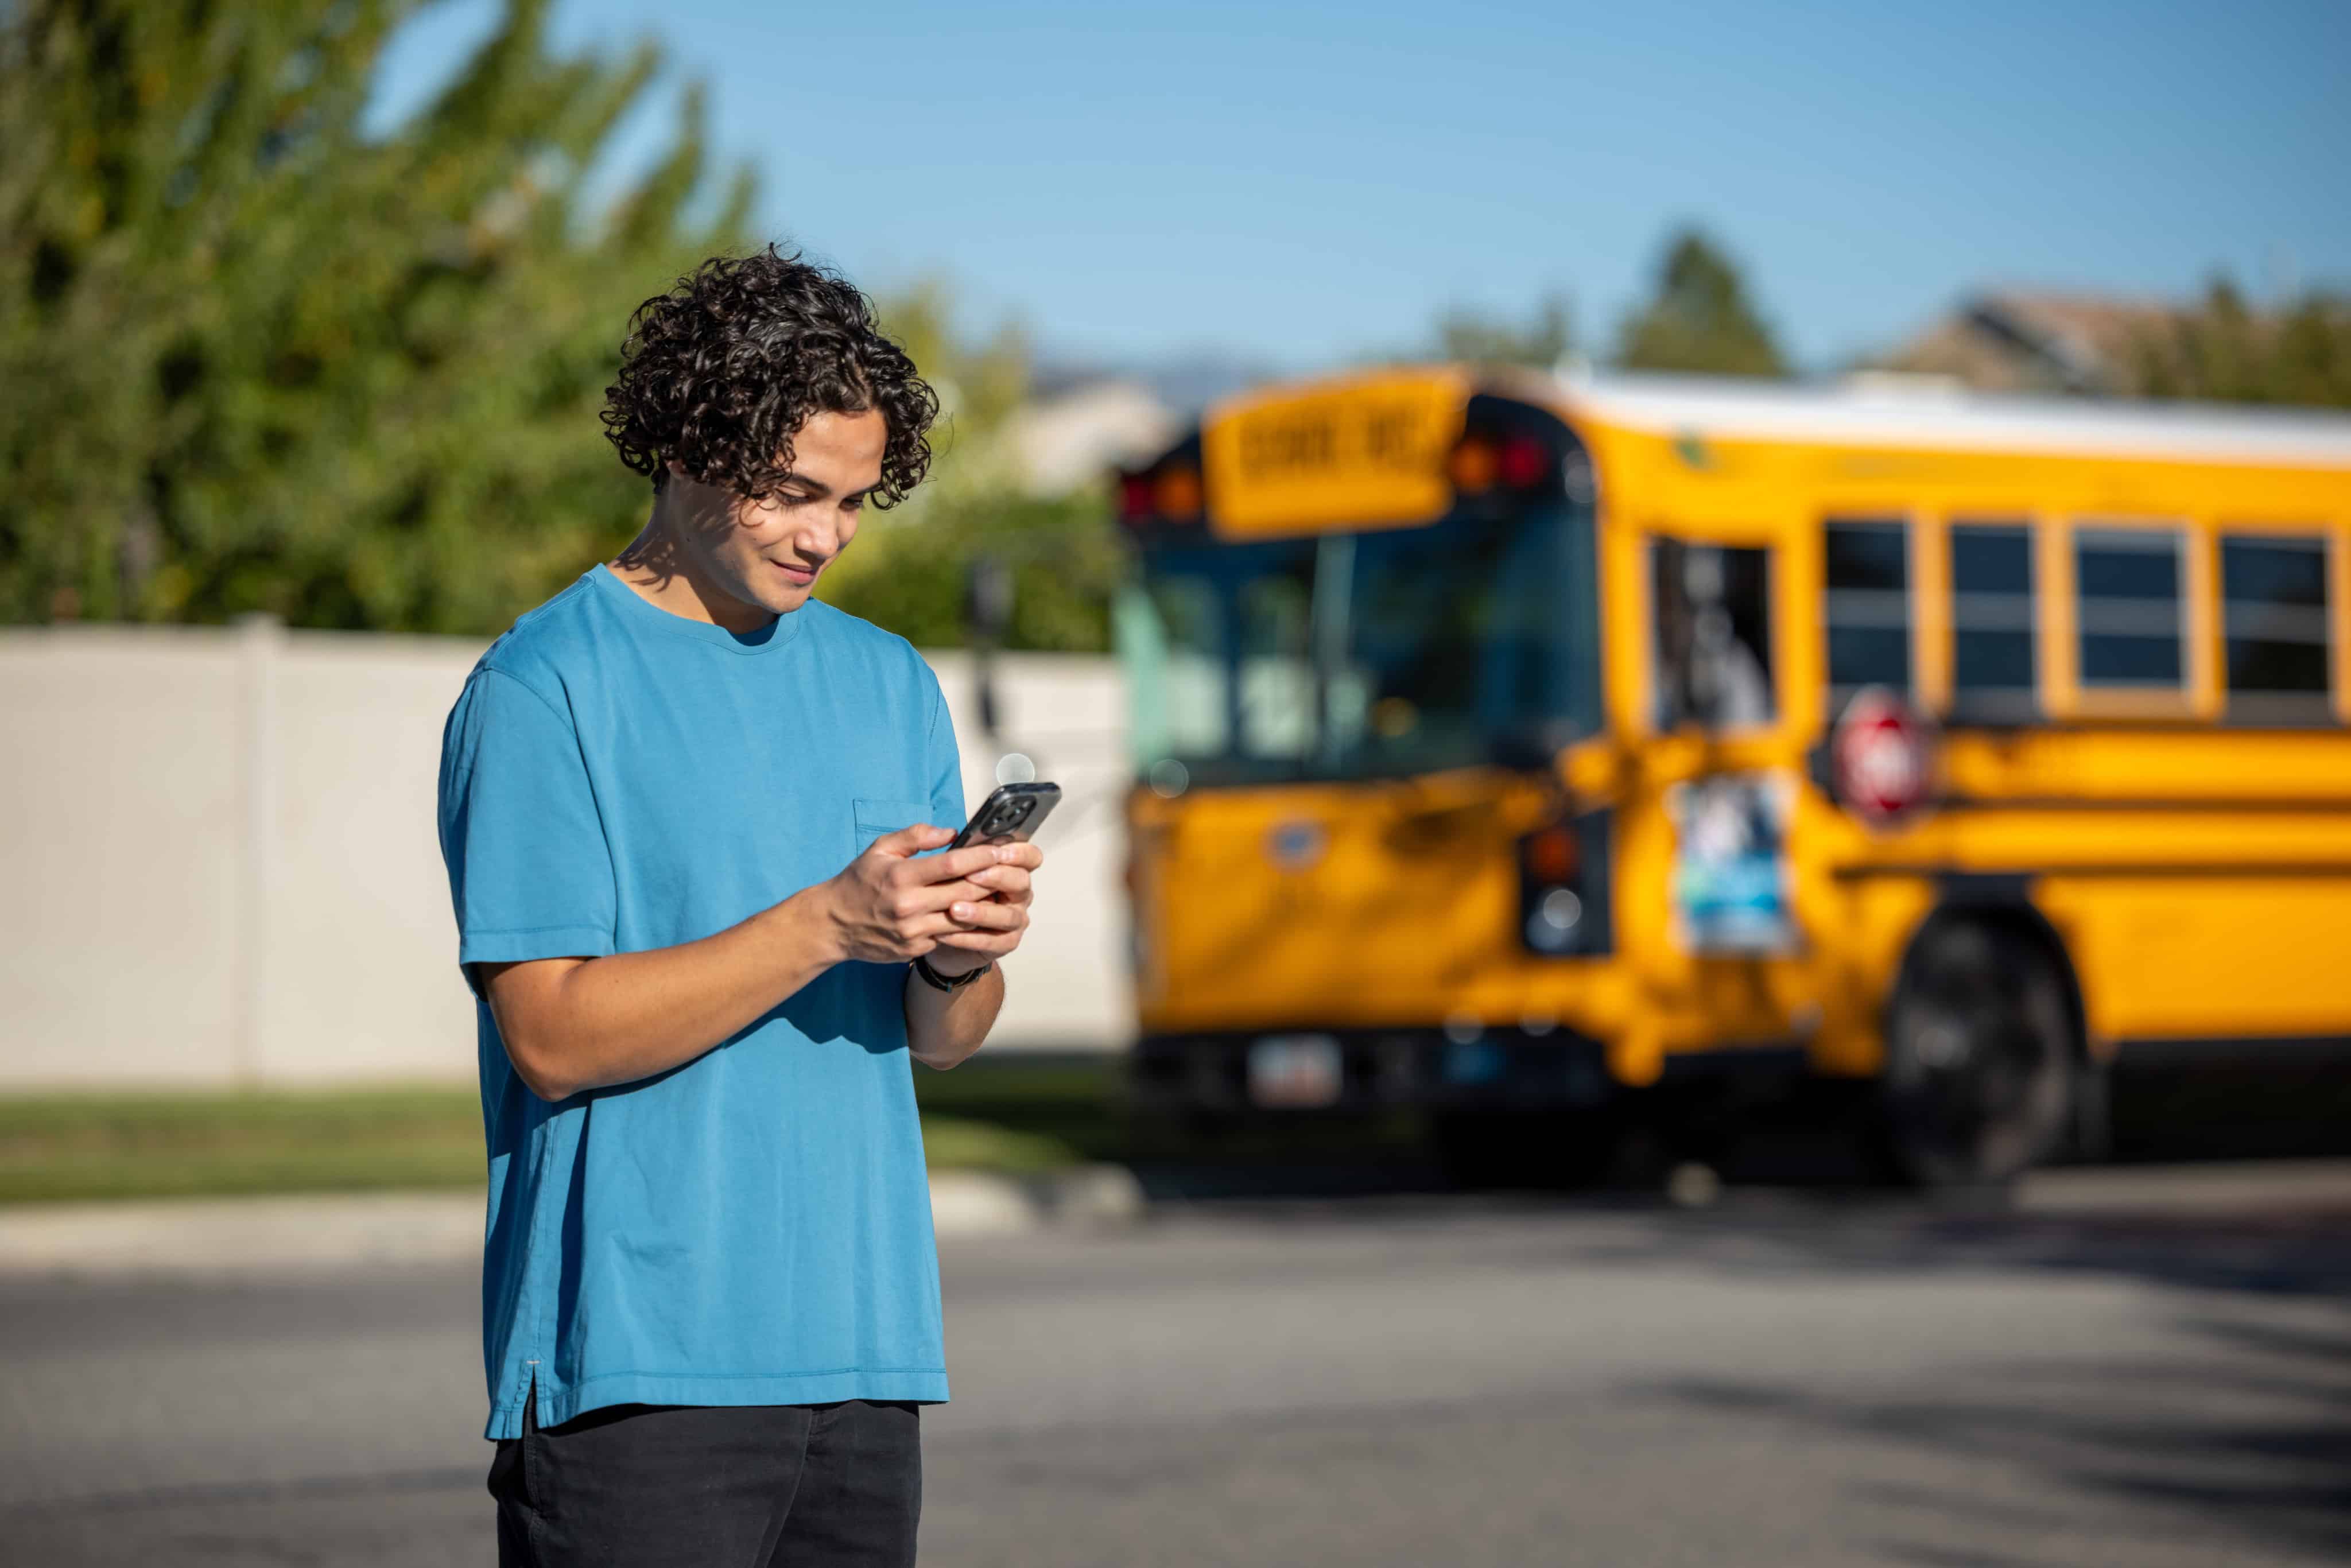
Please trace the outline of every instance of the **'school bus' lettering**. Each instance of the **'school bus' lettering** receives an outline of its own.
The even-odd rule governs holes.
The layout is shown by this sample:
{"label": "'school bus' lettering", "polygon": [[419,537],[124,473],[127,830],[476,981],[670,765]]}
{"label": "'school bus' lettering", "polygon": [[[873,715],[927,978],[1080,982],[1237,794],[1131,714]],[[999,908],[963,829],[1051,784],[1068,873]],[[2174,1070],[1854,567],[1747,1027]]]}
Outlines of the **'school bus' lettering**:
{"label": "'school bus' lettering", "polygon": [[1213,419],[1202,434],[1212,528],[1228,538],[1261,537],[1346,522],[1358,527],[1401,526],[1431,520],[1451,501],[1443,469],[1443,456],[1460,430],[1465,383],[1422,374],[1374,376],[1305,393],[1245,399]]}

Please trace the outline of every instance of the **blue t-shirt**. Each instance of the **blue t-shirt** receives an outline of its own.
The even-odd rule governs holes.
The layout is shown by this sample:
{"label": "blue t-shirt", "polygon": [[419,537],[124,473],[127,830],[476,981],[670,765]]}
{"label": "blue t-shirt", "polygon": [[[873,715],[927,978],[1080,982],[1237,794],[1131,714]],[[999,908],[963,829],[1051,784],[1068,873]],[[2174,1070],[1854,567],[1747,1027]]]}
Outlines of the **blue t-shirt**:
{"label": "blue t-shirt", "polygon": [[[489,1159],[483,1318],[492,1437],[517,1437],[531,1388],[542,1426],[622,1402],[715,1406],[946,1399],[935,1249],[903,1008],[905,966],[849,962],[831,968],[738,1035],[670,1072],[549,1103],[514,1074],[488,1009],[477,997],[479,1068]],[[657,609],[599,565],[498,639],[470,676],[445,728],[438,815],[465,964],[643,951],[706,937],[836,873],[878,835],[921,821],[958,828],[964,820],[956,739],[935,679],[907,642],[816,601],[746,636]]]}

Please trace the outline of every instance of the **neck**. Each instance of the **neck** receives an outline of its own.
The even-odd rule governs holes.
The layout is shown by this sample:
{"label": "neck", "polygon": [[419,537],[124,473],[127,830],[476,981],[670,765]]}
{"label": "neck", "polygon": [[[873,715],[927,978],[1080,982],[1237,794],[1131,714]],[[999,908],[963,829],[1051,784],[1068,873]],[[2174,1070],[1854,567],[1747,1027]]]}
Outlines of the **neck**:
{"label": "neck", "polygon": [[775,617],[771,611],[739,598],[722,588],[680,538],[681,521],[672,505],[674,490],[667,488],[657,494],[650,518],[639,535],[607,566],[625,585],[658,608],[690,620],[715,624],[738,634],[758,631]]}

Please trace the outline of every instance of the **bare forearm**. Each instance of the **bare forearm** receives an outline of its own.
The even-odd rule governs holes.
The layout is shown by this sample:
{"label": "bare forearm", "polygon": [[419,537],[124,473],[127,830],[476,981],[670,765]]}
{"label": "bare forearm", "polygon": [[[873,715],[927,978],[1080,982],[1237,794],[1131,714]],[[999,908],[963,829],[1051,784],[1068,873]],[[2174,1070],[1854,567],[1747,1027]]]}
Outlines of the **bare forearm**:
{"label": "bare forearm", "polygon": [[915,1059],[935,1069],[948,1070],[974,1054],[984,1041],[1000,1009],[1005,992],[1001,967],[997,966],[977,980],[949,992],[928,984],[910,969],[904,986],[904,1004],[910,1050]]}
{"label": "bare forearm", "polygon": [[812,888],[712,936],[679,946],[573,962],[511,987],[494,977],[490,999],[510,1057],[532,1091],[548,1100],[651,1077],[696,1058],[766,1014],[842,958]]}
{"label": "bare forearm", "polygon": [[[838,875],[713,936],[662,949],[592,958],[556,957],[479,966],[479,977],[511,1061],[526,1084],[543,1099],[559,1100],[588,1090],[634,1082],[687,1063],[760,1019],[830,967],[843,961],[899,962],[942,948],[950,969],[967,969],[1012,949],[1025,923],[1029,872],[1042,861],[1030,844],[980,844],[930,856],[956,836],[951,829],[919,824],[880,836]],[[910,1039],[918,1058],[950,1067],[977,1049],[1001,1002],[1001,978],[993,974],[951,995],[923,985],[928,997],[905,1003]]]}

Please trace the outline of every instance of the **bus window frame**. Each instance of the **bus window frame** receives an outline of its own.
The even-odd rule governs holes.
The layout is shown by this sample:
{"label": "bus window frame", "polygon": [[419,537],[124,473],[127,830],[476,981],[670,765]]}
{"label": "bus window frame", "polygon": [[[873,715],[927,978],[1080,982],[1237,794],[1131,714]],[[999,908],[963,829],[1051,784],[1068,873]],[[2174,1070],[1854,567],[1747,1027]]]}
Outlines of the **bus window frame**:
{"label": "bus window frame", "polygon": [[[2038,568],[2055,566],[2050,555],[2062,557],[2062,599],[2055,581],[2043,595],[2044,605],[2059,612],[2057,627],[2044,612],[2041,622],[2044,637],[2053,631],[2062,634],[2062,672],[2059,646],[2044,643],[2052,716],[2088,722],[2213,722],[2218,716],[2220,696],[2213,671],[2215,560],[2211,529],[2203,520],[2174,512],[2167,515],[2094,513],[2053,519],[2044,531],[2051,547],[2035,558]],[[2081,549],[2102,536],[2168,536],[2173,539],[2178,584],[2175,631],[2179,651],[2179,678],[2175,684],[2088,683],[2082,674],[2083,638],[2078,566]],[[2062,686],[2048,678],[2062,674]]]}
{"label": "bus window frame", "polygon": [[2330,544],[2329,561],[2330,613],[2335,638],[2334,683],[2337,722],[2351,727],[2351,553],[2341,525],[2330,524],[2323,528]]}
{"label": "bus window frame", "polygon": [[[1938,517],[1938,597],[1942,621],[1937,635],[1943,677],[1936,707],[1946,727],[1974,730],[2022,728],[2047,724],[2058,711],[2053,690],[2048,621],[2050,593],[2043,540],[2051,520],[2031,507],[1971,506]],[[1997,705],[1964,706],[1959,683],[1958,639],[1962,630],[1987,630],[1963,625],[1959,612],[1956,547],[1962,530],[2011,530],[2022,534],[2029,579],[2026,631],[2031,634],[2033,674],[2030,686],[1970,688],[1981,692],[2021,693],[2026,701],[2014,714],[2002,715]]]}
{"label": "bus window frame", "polygon": [[1834,528],[1898,528],[1904,548],[1903,629],[1907,680],[1897,695],[1915,707],[1930,706],[1935,699],[1924,661],[1922,565],[1926,554],[1921,516],[1915,508],[1850,507],[1820,511],[1813,525],[1818,548],[1812,609],[1819,642],[1819,698],[1826,723],[1834,724],[1854,695],[1866,685],[1887,685],[1883,682],[1866,682],[1842,691],[1834,685],[1830,638],[1830,595],[1837,591],[1828,585],[1829,530]]}
{"label": "bus window frame", "polygon": [[[2212,528],[2215,572],[2217,676],[2220,701],[2219,722],[2229,728],[2324,730],[2343,727],[2346,720],[2345,619],[2340,595],[2345,585],[2342,548],[2336,528],[2314,520],[2282,521],[2239,517],[2219,519]],[[2293,717],[2283,704],[2271,714],[2238,713],[2229,671],[2229,588],[2225,566],[2227,546],[2232,543],[2306,548],[2315,544],[2321,554],[2321,580],[2326,598],[2322,612],[2326,638],[2327,689],[2323,694],[2245,693],[2253,699],[2306,695],[2318,699],[2309,704],[2311,717]]]}
{"label": "bus window frame", "polygon": [[[1633,561],[1637,592],[1639,655],[1635,666],[1640,677],[1633,735],[1656,738],[1710,735],[1731,741],[1785,735],[1797,716],[1792,710],[1795,686],[1790,666],[1792,643],[1790,606],[1784,601],[1792,583],[1784,557],[1791,545],[1780,528],[1759,522],[1741,528],[1705,528],[1657,518],[1633,531]],[[1761,725],[1728,726],[1713,730],[1692,719],[1667,727],[1659,723],[1662,685],[1659,654],[1655,547],[1667,541],[1682,546],[1758,550],[1764,556],[1761,601],[1767,619],[1765,657],[1771,716]],[[1816,595],[1805,601],[1817,608]]]}

